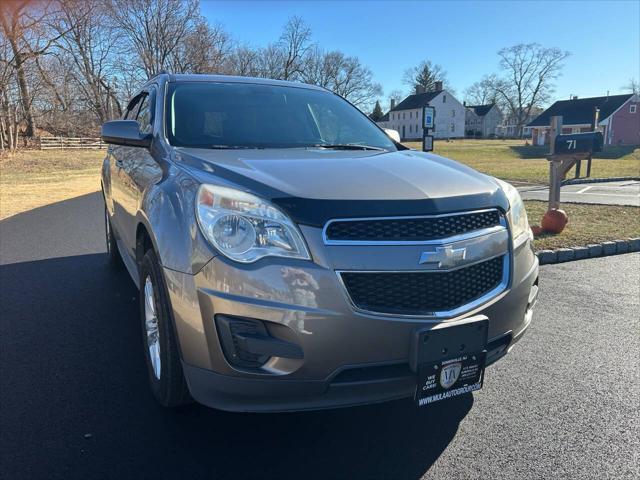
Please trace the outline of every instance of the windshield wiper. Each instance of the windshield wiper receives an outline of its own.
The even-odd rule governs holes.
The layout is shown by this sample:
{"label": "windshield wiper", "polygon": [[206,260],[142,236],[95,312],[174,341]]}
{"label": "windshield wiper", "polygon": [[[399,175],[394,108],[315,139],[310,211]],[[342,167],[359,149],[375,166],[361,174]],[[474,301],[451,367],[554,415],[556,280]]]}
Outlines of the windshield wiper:
{"label": "windshield wiper", "polygon": [[323,148],[341,150],[368,150],[383,151],[386,149],[378,147],[369,145],[355,144],[328,144],[321,143],[317,144],[309,145],[308,148],[316,147],[317,148]]}

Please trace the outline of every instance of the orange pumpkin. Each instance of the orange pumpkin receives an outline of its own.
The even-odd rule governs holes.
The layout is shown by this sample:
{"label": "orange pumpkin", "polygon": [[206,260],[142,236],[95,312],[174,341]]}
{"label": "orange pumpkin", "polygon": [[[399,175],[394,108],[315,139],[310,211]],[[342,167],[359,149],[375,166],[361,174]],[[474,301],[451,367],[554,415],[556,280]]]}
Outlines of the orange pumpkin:
{"label": "orange pumpkin", "polygon": [[551,209],[546,212],[542,219],[541,224],[542,228],[545,232],[557,234],[562,232],[568,222],[568,217],[565,211],[558,209]]}

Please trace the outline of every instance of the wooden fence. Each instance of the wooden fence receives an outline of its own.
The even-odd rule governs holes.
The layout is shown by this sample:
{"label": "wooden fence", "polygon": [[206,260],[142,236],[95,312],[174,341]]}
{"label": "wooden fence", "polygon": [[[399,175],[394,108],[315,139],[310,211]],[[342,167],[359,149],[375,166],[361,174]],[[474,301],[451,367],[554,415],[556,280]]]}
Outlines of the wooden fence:
{"label": "wooden fence", "polygon": [[106,146],[101,140],[101,138],[85,137],[40,137],[39,142],[40,148],[41,150],[56,149],[99,149],[106,148]]}

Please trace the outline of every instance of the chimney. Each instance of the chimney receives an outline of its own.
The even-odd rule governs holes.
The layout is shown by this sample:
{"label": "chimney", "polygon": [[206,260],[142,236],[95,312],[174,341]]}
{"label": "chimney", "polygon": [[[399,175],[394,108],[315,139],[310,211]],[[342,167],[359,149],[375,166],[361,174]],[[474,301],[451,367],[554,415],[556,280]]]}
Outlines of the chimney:
{"label": "chimney", "polygon": [[390,110],[391,110],[396,107],[396,102],[395,98],[391,98],[390,101]]}
{"label": "chimney", "polygon": [[441,81],[436,81],[435,84],[435,91],[438,92],[442,91],[443,89],[443,82]]}
{"label": "chimney", "polygon": [[418,85],[415,88],[415,94],[421,94],[426,92],[426,88],[424,86]]}
{"label": "chimney", "polygon": [[466,106],[466,101],[463,101],[463,106],[467,107]]}

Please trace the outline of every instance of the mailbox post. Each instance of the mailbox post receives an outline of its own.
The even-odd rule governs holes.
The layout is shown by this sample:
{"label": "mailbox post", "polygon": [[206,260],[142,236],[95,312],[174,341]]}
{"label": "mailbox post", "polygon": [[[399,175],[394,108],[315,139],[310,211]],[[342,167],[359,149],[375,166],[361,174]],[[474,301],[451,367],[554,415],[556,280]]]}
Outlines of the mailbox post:
{"label": "mailbox post", "polygon": [[560,190],[561,184],[569,170],[582,160],[590,158],[593,152],[602,151],[603,145],[603,137],[601,132],[592,132],[562,135],[562,116],[553,116],[551,120],[550,153],[547,158],[550,164],[549,210],[558,209],[560,202]]}

